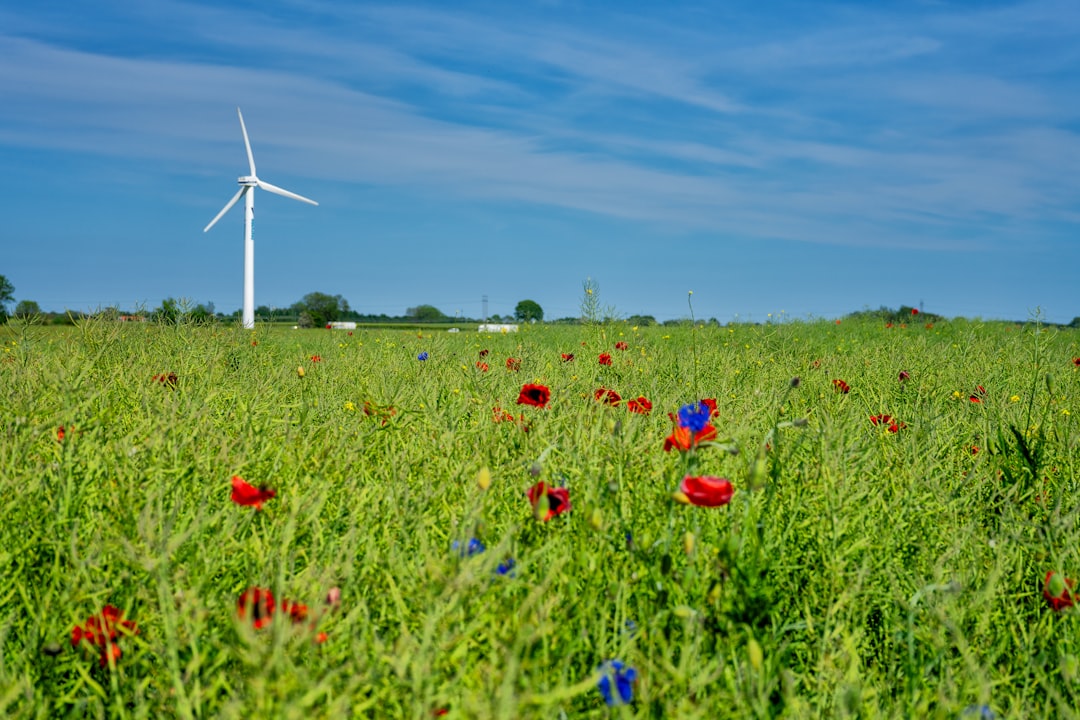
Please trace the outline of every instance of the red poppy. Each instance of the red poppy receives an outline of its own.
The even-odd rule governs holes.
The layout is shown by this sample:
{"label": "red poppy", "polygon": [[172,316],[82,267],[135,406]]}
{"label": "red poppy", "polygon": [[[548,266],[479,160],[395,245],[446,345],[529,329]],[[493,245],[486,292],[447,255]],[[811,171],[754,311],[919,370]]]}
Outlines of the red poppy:
{"label": "red poppy", "polygon": [[977,384],[975,393],[974,393],[969,396],[969,400],[973,403],[981,403],[983,398],[986,396],[986,391],[984,387]]}
{"label": "red poppy", "polygon": [[898,375],[898,382],[904,382],[910,378],[910,374],[907,371],[901,370]]}
{"label": "red poppy", "polygon": [[850,390],[850,386],[846,382],[841,379],[834,379],[832,382],[835,392],[843,394],[848,394]]}
{"label": "red poppy", "polygon": [[887,427],[888,432],[893,433],[897,433],[899,430],[907,427],[906,423],[899,421],[895,421],[890,415],[884,414],[880,414],[875,416],[870,416],[870,420],[872,424]]}
{"label": "red poppy", "polygon": [[541,480],[527,491],[527,496],[539,520],[546,522],[554,517],[570,510],[571,506],[568,491],[565,487],[551,487]]}
{"label": "red poppy", "polygon": [[71,647],[78,647],[79,643],[85,642],[96,647],[100,655],[101,667],[106,667],[111,659],[114,663],[121,658],[120,646],[115,643],[122,635],[136,635],[139,631],[134,620],[125,620],[123,611],[110,605],[105,605],[99,614],[88,617],[83,625],[77,625],[71,629]]}
{"label": "red poppy", "polygon": [[65,426],[59,426],[56,433],[56,438],[58,442],[62,442],[65,438],[66,433],[65,432]]}
{"label": "red poppy", "polygon": [[979,453],[980,449],[978,446],[971,446],[970,451],[972,455],[975,455]]}
{"label": "red poppy", "polygon": [[256,510],[261,510],[262,504],[272,498],[276,496],[276,491],[263,486],[258,488],[248,483],[238,476],[232,476],[232,489],[231,498],[234,503],[244,506],[254,506]]}
{"label": "red poppy", "polygon": [[280,607],[281,611],[289,616],[293,623],[298,624],[303,622],[307,619],[308,613],[308,606],[302,603],[292,602],[288,600],[283,600]]}
{"label": "red poppy", "polygon": [[479,357],[484,358],[482,357],[486,357],[489,353],[489,350],[487,349],[483,349],[479,351]]}
{"label": "red poppy", "polygon": [[925,328],[929,330],[934,328],[934,324],[932,323],[927,323],[925,326]]}
{"label": "red poppy", "polygon": [[607,353],[603,353],[599,355],[598,360],[599,364],[607,366],[612,366],[612,356]]}
{"label": "red poppy", "polygon": [[238,617],[243,621],[247,620],[249,615],[254,629],[261,629],[271,622],[276,607],[274,597],[270,590],[256,587],[252,587],[245,591],[238,600]]}
{"label": "red poppy", "polygon": [[893,323],[892,322],[887,322],[885,325],[886,330],[887,329],[891,329],[893,327]]}
{"label": "red poppy", "polygon": [[575,357],[573,353],[562,353],[561,356],[563,362],[569,362],[574,361]]}
{"label": "red poppy", "polygon": [[1073,591],[1073,581],[1057,572],[1049,571],[1044,581],[1043,596],[1053,610],[1057,611],[1073,606],[1075,598]]}
{"label": "red poppy", "polygon": [[485,362],[477,361],[474,365],[483,372],[489,372],[489,365]]}
{"label": "red poppy", "polygon": [[614,390],[601,387],[594,392],[594,396],[597,401],[600,401],[612,406],[618,405],[621,401],[621,396]]}
{"label": "red poppy", "polygon": [[176,389],[178,382],[178,375],[174,372],[158,374],[153,376],[152,380],[157,382],[172,389]]}
{"label": "red poppy", "polygon": [[322,362],[321,361],[321,356],[316,354],[317,355],[312,355],[310,359],[314,363]]}
{"label": "red poppy", "polygon": [[255,347],[258,345],[258,341],[257,340],[253,340],[251,343],[251,346]]}
{"label": "red poppy", "polygon": [[627,403],[627,409],[631,412],[646,415],[650,414],[652,408],[652,404],[648,399],[643,396],[640,396],[635,399],[630,399]]}
{"label": "red poppy", "polygon": [[[265,627],[271,623],[276,612],[280,611],[287,616],[295,626],[307,622],[309,615],[309,610],[306,604],[283,599],[277,604],[271,591],[264,588],[252,587],[243,592],[238,600],[238,616],[241,621],[246,621],[250,618],[253,628],[257,630]],[[326,642],[327,637],[326,633],[319,633],[313,638],[316,643]],[[313,631],[316,627],[317,621],[312,621],[310,626]]]}
{"label": "red poppy", "polygon": [[717,436],[717,429],[710,424],[706,424],[701,430],[693,434],[689,428],[678,426],[675,427],[672,434],[665,439],[663,448],[665,452],[669,452],[673,448],[683,451],[687,451],[701,443],[715,439]]}
{"label": "red poppy", "polygon": [[728,479],[714,476],[687,476],[682,479],[679,489],[693,505],[705,507],[716,507],[728,504],[732,498],[734,490],[732,484]]}
{"label": "red poppy", "polygon": [[919,314],[919,310],[916,308],[912,308],[911,311],[911,315],[914,316]]}
{"label": "red poppy", "polygon": [[1080,357],[1073,357],[1072,361],[1075,367],[1080,368]]}
{"label": "red poppy", "polygon": [[615,349],[622,351],[628,350],[628,344],[623,341],[618,341],[615,345]]}
{"label": "red poppy", "polygon": [[506,361],[506,368],[511,371],[520,371],[521,361],[519,358],[508,357]]}
{"label": "red poppy", "polygon": [[550,400],[550,390],[546,386],[535,384],[525,384],[520,392],[517,402],[519,404],[530,405],[541,408],[545,408]]}

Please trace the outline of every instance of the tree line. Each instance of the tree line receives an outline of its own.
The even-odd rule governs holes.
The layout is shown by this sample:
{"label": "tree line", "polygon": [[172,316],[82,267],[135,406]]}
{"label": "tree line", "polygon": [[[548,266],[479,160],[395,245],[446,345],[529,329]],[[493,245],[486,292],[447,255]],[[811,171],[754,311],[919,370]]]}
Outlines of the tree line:
{"label": "tree line", "polygon": [[[361,313],[353,309],[342,295],[312,291],[288,307],[258,306],[255,311],[257,321],[287,323],[307,328],[318,328],[335,321],[350,321],[366,324],[390,324],[443,323],[475,324],[484,322],[505,323],[544,322],[544,311],[538,303],[528,298],[518,302],[512,315],[495,314],[485,318],[449,316],[433,305],[423,304],[406,308],[403,315]],[[168,324],[187,323],[195,324],[240,321],[241,309],[227,314],[217,312],[213,303],[192,303],[184,299],[166,298],[154,310],[109,307],[90,313],[73,311],[43,312],[38,303],[29,299],[15,300],[15,286],[4,276],[0,274],[0,325],[12,318],[54,324],[71,324],[87,318],[146,321]],[[569,317],[546,320],[550,324],[571,325],[586,323],[618,322],[641,327],[690,325],[690,318],[671,319],[660,322],[654,316],[637,314],[623,318],[616,315],[613,308],[599,309],[597,285],[587,285],[581,317]],[[920,322],[940,322],[947,318],[902,304],[898,309],[882,306],[876,310],[865,309],[847,314],[844,318],[900,323],[917,317]],[[1080,315],[1061,327],[1080,328]],[[715,317],[697,322],[709,325],[721,325]]]}
{"label": "tree line", "polygon": [[[360,323],[452,323],[473,324],[483,322],[539,322],[544,320],[543,308],[532,299],[518,302],[513,315],[493,315],[487,318],[475,318],[457,315],[449,316],[433,305],[423,304],[406,308],[404,315],[372,314],[353,310],[343,295],[312,291],[288,307],[258,306],[255,310],[257,321],[291,323],[304,328],[325,327],[327,323],[338,321],[352,321]],[[54,324],[73,324],[80,320],[91,318],[108,320],[149,321],[163,324],[228,322],[241,319],[242,311],[238,309],[231,313],[218,313],[213,303],[192,303],[184,298],[165,297],[155,309],[138,308],[125,310],[115,306],[88,313],[71,311],[61,313],[43,312],[37,302],[25,299],[15,303],[14,286],[5,276],[0,275],[0,324],[11,318]],[[8,314],[10,304],[15,304],[13,313]]]}

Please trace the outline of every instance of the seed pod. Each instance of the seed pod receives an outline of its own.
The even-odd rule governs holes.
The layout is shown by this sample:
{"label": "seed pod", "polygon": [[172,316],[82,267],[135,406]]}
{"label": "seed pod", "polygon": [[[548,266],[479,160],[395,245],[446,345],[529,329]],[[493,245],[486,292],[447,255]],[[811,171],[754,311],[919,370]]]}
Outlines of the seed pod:
{"label": "seed pod", "polygon": [[763,665],[763,652],[761,647],[754,637],[748,639],[747,648],[747,652],[749,661],[751,666],[756,672],[761,672]]}
{"label": "seed pod", "polygon": [[687,531],[684,535],[683,540],[683,545],[684,553],[688,556],[693,554],[695,547],[695,535],[691,532]]}

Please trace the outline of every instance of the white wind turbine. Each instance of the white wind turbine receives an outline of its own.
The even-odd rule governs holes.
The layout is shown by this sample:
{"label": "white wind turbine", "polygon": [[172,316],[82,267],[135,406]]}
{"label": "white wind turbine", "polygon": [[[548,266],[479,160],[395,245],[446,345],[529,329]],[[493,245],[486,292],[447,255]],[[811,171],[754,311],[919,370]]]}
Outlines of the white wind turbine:
{"label": "white wind turbine", "polygon": [[244,139],[250,171],[250,175],[238,177],[240,189],[209,224],[204,228],[204,232],[209,231],[225,213],[229,211],[243,195],[245,199],[244,243],[244,283],[242,321],[245,328],[254,328],[254,245],[252,231],[254,215],[254,191],[255,187],[277,194],[314,205],[319,203],[261,180],[257,177],[255,164],[251,147],[242,115],[238,107],[237,111]]}

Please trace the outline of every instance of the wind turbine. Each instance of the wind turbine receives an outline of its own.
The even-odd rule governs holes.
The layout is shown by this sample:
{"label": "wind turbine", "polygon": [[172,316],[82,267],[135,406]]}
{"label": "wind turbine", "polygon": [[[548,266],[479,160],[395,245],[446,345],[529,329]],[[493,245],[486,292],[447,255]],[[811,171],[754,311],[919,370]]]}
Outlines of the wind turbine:
{"label": "wind turbine", "polygon": [[317,202],[259,179],[256,174],[256,168],[251,147],[242,114],[237,107],[238,115],[244,139],[250,171],[250,175],[238,177],[240,189],[204,229],[204,233],[208,231],[217,223],[219,219],[233,207],[243,195],[245,202],[244,243],[244,285],[242,318],[243,328],[254,328],[254,245],[252,231],[254,215],[254,191],[255,187],[280,195],[317,206]]}

